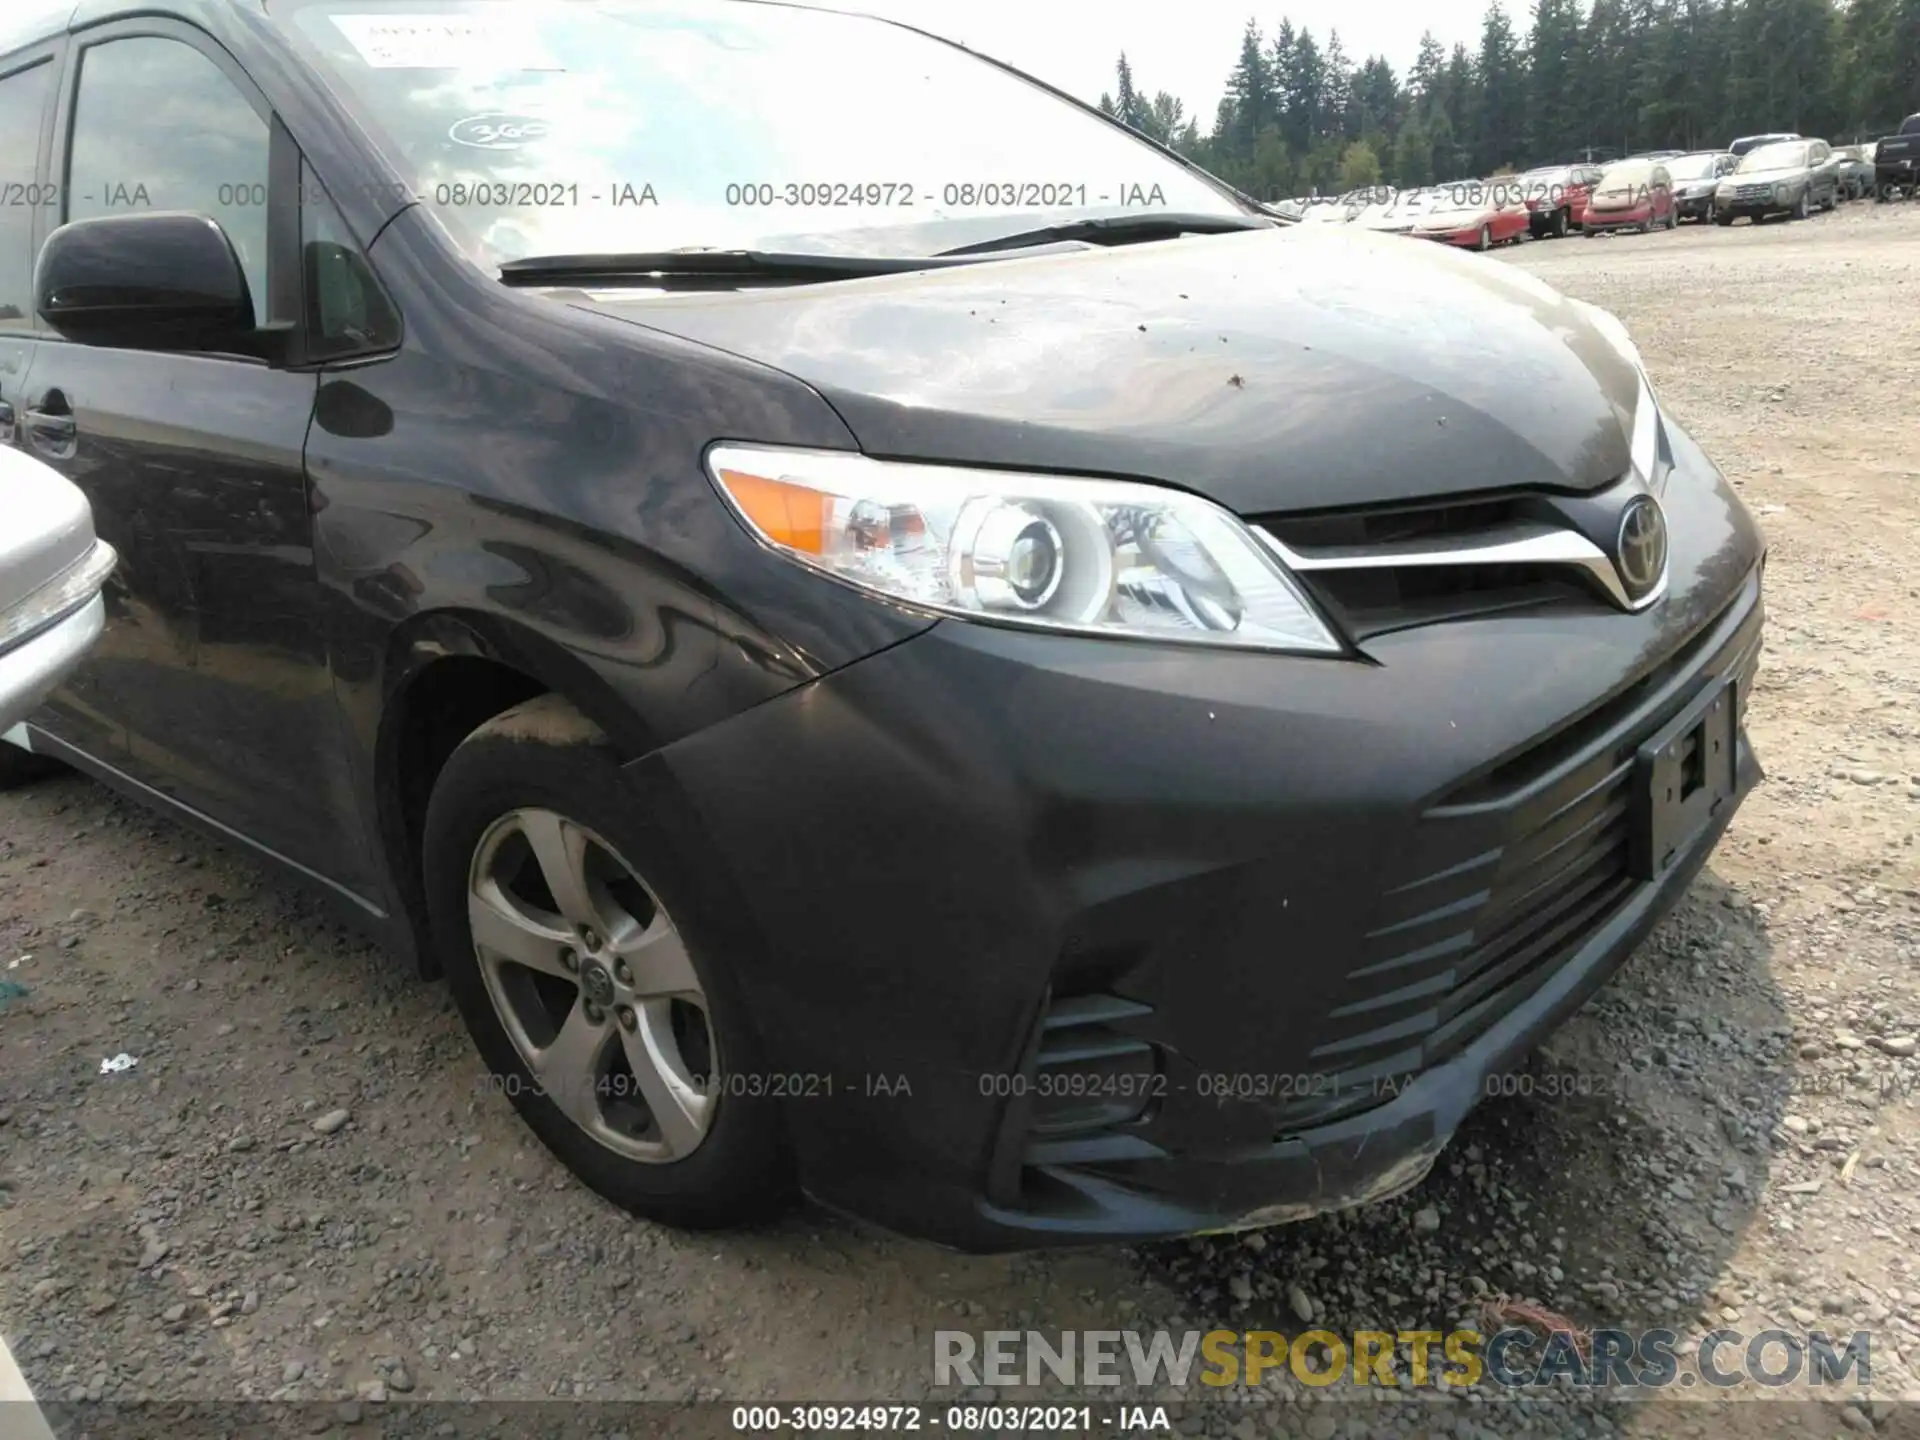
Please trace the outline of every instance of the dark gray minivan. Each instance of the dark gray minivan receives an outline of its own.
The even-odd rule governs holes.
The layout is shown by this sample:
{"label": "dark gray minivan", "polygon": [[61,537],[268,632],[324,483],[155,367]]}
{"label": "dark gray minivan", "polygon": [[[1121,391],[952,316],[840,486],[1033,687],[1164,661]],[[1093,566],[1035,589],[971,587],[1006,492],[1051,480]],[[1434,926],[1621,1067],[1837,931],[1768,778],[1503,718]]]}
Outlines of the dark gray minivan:
{"label": "dark gray minivan", "polygon": [[1728,481],[1663,408],[1622,325],[1501,261],[1334,226],[1288,226],[1180,158],[1027,76],[910,28],[820,8],[737,0],[71,0],[0,45],[0,396],[6,437],[78,483],[120,558],[98,647],[13,738],[30,751],[68,764],[299,876],[428,974],[445,974],[494,1088],[585,1183],[641,1215],[701,1227],[765,1216],[797,1192],[939,1242],[984,1250],[1274,1224],[1416,1185],[1470,1108],[1597,988],[1679,897],[1760,774],[1742,725],[1761,642],[1763,537]]}

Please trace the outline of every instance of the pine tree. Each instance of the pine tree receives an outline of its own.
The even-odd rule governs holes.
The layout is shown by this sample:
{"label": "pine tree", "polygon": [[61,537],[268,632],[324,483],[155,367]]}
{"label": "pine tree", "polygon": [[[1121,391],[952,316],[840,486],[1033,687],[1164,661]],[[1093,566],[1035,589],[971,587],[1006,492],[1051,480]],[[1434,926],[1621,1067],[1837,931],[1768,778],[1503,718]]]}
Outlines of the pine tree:
{"label": "pine tree", "polygon": [[1324,78],[1323,91],[1328,133],[1344,140],[1358,139],[1361,135],[1355,92],[1355,74],[1340,39],[1338,30],[1330,30],[1324,54]]}
{"label": "pine tree", "polygon": [[1884,135],[1920,108],[1920,0],[1531,0],[1531,23],[1523,42],[1499,0],[1492,0],[1474,50],[1424,33],[1404,83],[1378,55],[1354,68],[1333,31],[1323,47],[1283,16],[1270,41],[1249,21],[1210,132],[1204,135],[1176,98],[1161,91],[1147,102],[1124,54],[1101,110],[1178,149],[1241,188],[1279,197],[1307,185],[1339,187],[1370,152],[1384,180],[1405,185],[1470,178],[1507,165],[1520,168],[1656,147],[1713,148],[1742,133],[1791,128],[1841,143]]}
{"label": "pine tree", "polygon": [[1417,186],[1431,183],[1434,179],[1432,143],[1420,118],[1411,116],[1401,127],[1394,147],[1392,173],[1394,183],[1404,186]]}
{"label": "pine tree", "polygon": [[1288,105],[1286,132],[1290,143],[1296,150],[1307,151],[1327,132],[1324,94],[1325,64],[1320,51],[1309,32],[1302,30],[1295,39],[1286,73],[1285,89]]}
{"label": "pine tree", "polygon": [[1476,73],[1478,81],[1472,118],[1472,167],[1477,175],[1485,175],[1524,156],[1527,148],[1527,86],[1525,63],[1507,15],[1496,0],[1486,12]]}
{"label": "pine tree", "polygon": [[1137,129],[1141,128],[1141,103],[1134,84],[1131,68],[1124,51],[1120,54],[1117,66],[1117,85],[1114,100],[1114,114],[1125,124]]}

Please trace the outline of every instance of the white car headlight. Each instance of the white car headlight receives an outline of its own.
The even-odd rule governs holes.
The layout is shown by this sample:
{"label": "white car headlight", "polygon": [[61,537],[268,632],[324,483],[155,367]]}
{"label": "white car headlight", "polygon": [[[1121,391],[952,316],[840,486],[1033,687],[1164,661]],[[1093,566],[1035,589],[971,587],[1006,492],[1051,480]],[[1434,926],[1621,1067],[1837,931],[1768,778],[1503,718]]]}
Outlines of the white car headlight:
{"label": "white car headlight", "polygon": [[1114,637],[1322,654],[1345,649],[1277,558],[1237,517],[1207,500],[1154,485],[875,460],[859,454],[722,445],[706,456],[710,475],[731,507],[757,539],[787,558],[876,595],[966,619]]}

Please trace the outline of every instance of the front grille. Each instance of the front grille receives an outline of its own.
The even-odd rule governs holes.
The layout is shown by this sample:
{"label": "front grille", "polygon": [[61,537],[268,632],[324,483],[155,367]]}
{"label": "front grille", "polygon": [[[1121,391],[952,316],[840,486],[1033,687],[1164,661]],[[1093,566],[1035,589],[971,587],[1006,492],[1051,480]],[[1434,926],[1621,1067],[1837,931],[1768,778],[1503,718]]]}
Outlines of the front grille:
{"label": "front grille", "polygon": [[1301,515],[1277,515],[1257,518],[1255,522],[1294,549],[1315,549],[1340,546],[1378,546],[1479,534],[1524,520],[1525,497],[1517,495],[1496,496],[1423,505]]}
{"label": "front grille", "polygon": [[1459,1053],[1546,981],[1632,898],[1639,887],[1630,870],[1631,785],[1636,748],[1688,702],[1704,676],[1733,676],[1741,720],[1760,654],[1760,612],[1756,603],[1748,620],[1728,637],[1722,619],[1623,693],[1430,806],[1421,819],[1403,872],[1411,877],[1385,890],[1312,1055],[1313,1083],[1275,1114],[1278,1138],[1386,1103],[1411,1078]]}
{"label": "front grille", "polygon": [[1773,192],[1771,184],[1744,184],[1737,187],[1735,194],[1737,202],[1746,202],[1763,201],[1771,198]]}
{"label": "front grille", "polygon": [[[1408,551],[1487,547],[1545,528],[1565,529],[1567,523],[1544,493],[1516,492],[1440,502],[1310,514],[1257,516],[1252,520],[1300,559],[1294,574],[1356,642],[1394,630],[1545,607],[1609,608],[1610,603],[1580,568],[1558,563],[1535,564],[1464,557],[1446,564],[1404,563]],[[1333,555],[1364,558],[1364,564],[1328,566],[1318,563]]]}

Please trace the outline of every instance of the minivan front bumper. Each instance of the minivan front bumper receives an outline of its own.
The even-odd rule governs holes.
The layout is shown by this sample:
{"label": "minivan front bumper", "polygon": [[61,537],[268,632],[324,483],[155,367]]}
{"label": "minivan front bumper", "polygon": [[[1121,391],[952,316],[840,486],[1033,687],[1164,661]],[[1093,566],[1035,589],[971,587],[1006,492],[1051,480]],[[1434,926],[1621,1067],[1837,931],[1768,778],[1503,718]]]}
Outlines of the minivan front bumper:
{"label": "minivan front bumper", "polygon": [[[946,623],[634,763],[636,782],[693,817],[701,868],[724,884],[757,938],[730,956],[767,1049],[806,1186],[822,1202],[965,1250],[1118,1241],[1277,1222],[1382,1197],[1418,1182],[1479,1095],[1600,985],[1686,889],[1760,771],[1737,723],[1761,646],[1761,539],[1738,499],[1690,442],[1675,432],[1679,468],[1666,498],[1674,545],[1668,598],[1640,615],[1580,609],[1492,616],[1375,636],[1363,661],[1206,652]],[[1639,878],[1631,860],[1634,763],[1647,740],[1716,684],[1733,684],[1738,781],[1654,878]]]}

